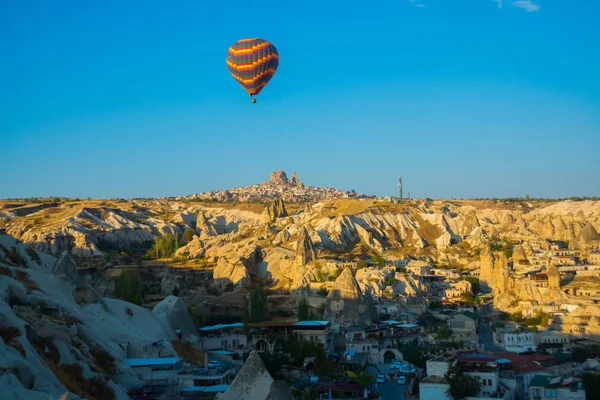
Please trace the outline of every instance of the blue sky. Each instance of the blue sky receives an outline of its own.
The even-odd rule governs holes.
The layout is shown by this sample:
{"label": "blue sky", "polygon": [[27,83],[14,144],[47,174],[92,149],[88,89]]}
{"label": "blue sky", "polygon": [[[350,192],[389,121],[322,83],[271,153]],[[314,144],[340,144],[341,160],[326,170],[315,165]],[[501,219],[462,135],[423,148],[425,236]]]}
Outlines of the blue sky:
{"label": "blue sky", "polygon": [[[156,1],[59,2],[3,0],[0,4],[0,137],[3,173],[0,198],[37,196],[106,197],[172,196],[248,185],[266,180],[273,170],[297,171],[304,183],[380,195],[396,194],[397,175],[404,175],[405,191],[416,197],[440,198],[533,196],[540,197],[600,196],[600,26],[600,2],[585,0],[492,1],[486,0],[261,1],[177,1],[168,3]],[[224,61],[229,45],[244,36],[269,39],[281,54],[278,72],[253,104],[229,73]]]}

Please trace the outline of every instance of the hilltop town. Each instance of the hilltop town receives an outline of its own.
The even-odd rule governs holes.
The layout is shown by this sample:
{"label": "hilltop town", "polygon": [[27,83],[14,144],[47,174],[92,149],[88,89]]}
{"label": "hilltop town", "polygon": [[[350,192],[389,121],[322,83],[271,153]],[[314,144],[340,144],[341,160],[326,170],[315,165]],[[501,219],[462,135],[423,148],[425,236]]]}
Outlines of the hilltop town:
{"label": "hilltop town", "polygon": [[67,398],[156,398],[281,399],[356,398],[411,399],[585,399],[598,380],[600,340],[600,200],[468,200],[392,199],[303,185],[295,172],[289,180],[283,171],[274,171],[267,181],[254,186],[168,199],[28,199],[0,201],[0,383],[22,398],[57,398],[68,392]]}

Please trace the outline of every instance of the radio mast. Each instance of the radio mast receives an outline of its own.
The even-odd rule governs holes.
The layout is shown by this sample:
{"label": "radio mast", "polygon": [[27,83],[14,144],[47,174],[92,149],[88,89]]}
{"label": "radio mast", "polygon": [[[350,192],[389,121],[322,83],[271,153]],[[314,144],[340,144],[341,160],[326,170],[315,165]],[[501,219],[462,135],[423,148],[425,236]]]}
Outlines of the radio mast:
{"label": "radio mast", "polygon": [[400,201],[404,200],[403,199],[403,185],[402,176],[399,176],[398,186],[399,190],[399,193]]}

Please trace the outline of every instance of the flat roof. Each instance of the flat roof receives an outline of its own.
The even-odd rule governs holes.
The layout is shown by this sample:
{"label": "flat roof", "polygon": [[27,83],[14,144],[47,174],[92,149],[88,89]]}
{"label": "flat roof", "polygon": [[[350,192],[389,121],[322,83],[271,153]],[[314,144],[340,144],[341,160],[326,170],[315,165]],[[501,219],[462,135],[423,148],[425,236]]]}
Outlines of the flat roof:
{"label": "flat roof", "polygon": [[406,323],[408,324],[402,324],[398,325],[399,327],[404,328],[415,328],[420,326],[417,324],[410,324]]}
{"label": "flat roof", "polygon": [[205,386],[194,386],[183,388],[182,387],[181,391],[188,392],[197,392],[212,393],[225,392],[229,387],[229,385],[223,384],[219,384],[221,385]]}
{"label": "flat roof", "polygon": [[244,327],[244,324],[240,322],[236,323],[230,324],[218,324],[213,326],[209,326],[203,327],[198,330],[202,331],[210,331],[228,328]]}
{"label": "flat roof", "polygon": [[380,322],[383,324],[390,325],[400,325],[401,323],[400,321],[392,320],[388,320]]}
{"label": "flat roof", "polygon": [[208,353],[211,353],[223,355],[234,355],[235,353],[230,351],[224,350],[207,350]]}
{"label": "flat roof", "polygon": [[315,320],[309,320],[305,321],[300,321],[292,325],[295,326],[326,326],[330,324],[330,322],[329,321]]}
{"label": "flat roof", "polygon": [[158,365],[172,365],[176,364],[182,360],[178,357],[170,357],[168,358],[134,358],[126,359],[125,362],[128,366],[133,367],[138,367]]}

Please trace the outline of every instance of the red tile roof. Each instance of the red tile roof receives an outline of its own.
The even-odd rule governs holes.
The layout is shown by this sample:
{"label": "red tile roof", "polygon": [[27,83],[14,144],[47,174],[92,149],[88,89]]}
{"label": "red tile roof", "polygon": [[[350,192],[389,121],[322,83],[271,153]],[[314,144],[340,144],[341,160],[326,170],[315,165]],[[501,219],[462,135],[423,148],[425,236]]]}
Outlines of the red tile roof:
{"label": "red tile roof", "polygon": [[508,352],[504,353],[493,353],[497,356],[501,358],[505,358],[511,361],[511,365],[513,370],[517,373],[525,373],[539,371],[546,369],[533,361],[529,356],[525,356],[514,353]]}

